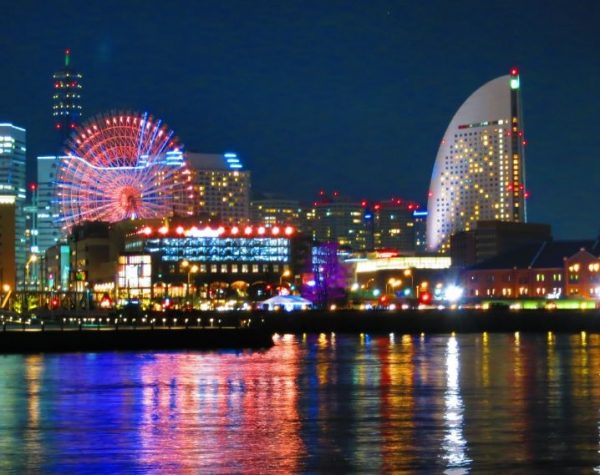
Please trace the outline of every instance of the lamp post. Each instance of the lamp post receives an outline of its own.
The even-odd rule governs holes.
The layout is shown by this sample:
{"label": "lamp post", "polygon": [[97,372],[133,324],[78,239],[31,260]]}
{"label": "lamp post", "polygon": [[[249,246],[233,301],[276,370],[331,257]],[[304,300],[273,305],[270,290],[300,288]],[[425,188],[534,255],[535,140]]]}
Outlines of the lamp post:
{"label": "lamp post", "polygon": [[280,277],[280,279],[279,286],[282,287],[283,285],[283,278],[286,277],[290,277],[291,275],[291,273],[289,269],[286,269],[282,274]]}
{"label": "lamp post", "polygon": [[[188,272],[188,283],[187,288],[188,298],[189,296],[189,292],[191,285],[191,275],[197,273],[199,268],[198,267],[198,266],[194,264],[194,265],[191,266]],[[192,297],[192,309],[193,307],[193,295]]]}
{"label": "lamp post", "polygon": [[400,279],[390,278],[386,283],[386,288],[385,290],[387,295],[389,293],[388,288],[391,287],[393,293],[395,291],[393,290],[402,284],[402,282]]}
{"label": "lamp post", "polygon": [[29,278],[29,268],[30,264],[37,262],[37,256],[36,254],[32,254],[28,260],[25,266],[25,287],[27,287]]}
{"label": "lamp post", "polygon": [[8,302],[10,297],[11,290],[11,286],[8,284],[3,284],[2,289],[4,293],[4,294],[0,308],[4,309]]}
{"label": "lamp post", "polygon": [[37,254],[32,254],[27,261],[25,265],[25,274],[23,290],[23,300],[21,312],[24,312],[28,304],[28,296],[27,289],[28,291],[29,270],[29,266],[37,261]]}
{"label": "lamp post", "polygon": [[[190,262],[187,260],[183,260],[180,265],[182,269],[186,270],[189,266],[190,268]],[[188,275],[188,288],[186,288],[186,299],[187,299],[189,287],[189,272]]]}
{"label": "lamp post", "polygon": [[191,285],[191,275],[198,272],[199,268],[197,265],[190,265],[190,262],[187,260],[183,260],[181,263],[181,268],[183,269],[187,269],[187,278],[186,297],[186,301],[189,297],[189,292]]}

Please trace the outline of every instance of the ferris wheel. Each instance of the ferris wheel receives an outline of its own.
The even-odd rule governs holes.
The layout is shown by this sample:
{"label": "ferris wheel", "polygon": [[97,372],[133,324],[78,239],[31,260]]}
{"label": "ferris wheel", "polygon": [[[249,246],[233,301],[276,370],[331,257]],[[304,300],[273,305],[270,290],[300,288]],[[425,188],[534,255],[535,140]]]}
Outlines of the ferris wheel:
{"label": "ferris wheel", "polygon": [[67,141],[65,155],[60,158],[57,167],[55,186],[55,204],[59,213],[61,227],[66,230],[83,221],[100,221],[115,222],[127,219],[146,218],[161,218],[174,215],[189,215],[192,211],[193,199],[190,173],[184,160],[182,150],[173,132],[159,120],[155,120],[147,114],[119,112],[97,116],[87,121]]}

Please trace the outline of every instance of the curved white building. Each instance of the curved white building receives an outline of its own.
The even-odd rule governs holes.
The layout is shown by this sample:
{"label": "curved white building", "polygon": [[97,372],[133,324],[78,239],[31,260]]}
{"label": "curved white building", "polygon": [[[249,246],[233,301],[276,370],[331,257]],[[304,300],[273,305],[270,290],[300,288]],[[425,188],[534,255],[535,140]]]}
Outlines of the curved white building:
{"label": "curved white building", "polygon": [[427,246],[430,251],[447,252],[451,235],[457,232],[473,229],[478,220],[493,220],[522,222],[526,220],[525,199],[525,176],[523,147],[525,143],[522,127],[519,75],[517,69],[513,68],[510,74],[492,80],[475,91],[462,105],[452,119],[445,133],[438,151],[432,174],[428,201]]}

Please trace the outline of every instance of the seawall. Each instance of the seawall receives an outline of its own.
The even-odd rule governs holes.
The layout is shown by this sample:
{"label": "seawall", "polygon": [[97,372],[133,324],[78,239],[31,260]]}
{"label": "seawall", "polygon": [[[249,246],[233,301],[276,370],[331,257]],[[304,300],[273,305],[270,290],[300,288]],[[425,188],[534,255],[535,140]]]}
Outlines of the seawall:
{"label": "seawall", "polygon": [[600,310],[548,311],[544,310],[510,311],[497,310],[479,311],[446,310],[442,311],[370,311],[366,312],[347,310],[331,312],[319,312],[315,311],[291,313],[279,312],[264,315],[265,325],[273,333],[319,333],[324,332],[353,333],[383,333],[396,332],[413,334],[418,333],[432,333],[513,332],[582,332],[600,332]]}

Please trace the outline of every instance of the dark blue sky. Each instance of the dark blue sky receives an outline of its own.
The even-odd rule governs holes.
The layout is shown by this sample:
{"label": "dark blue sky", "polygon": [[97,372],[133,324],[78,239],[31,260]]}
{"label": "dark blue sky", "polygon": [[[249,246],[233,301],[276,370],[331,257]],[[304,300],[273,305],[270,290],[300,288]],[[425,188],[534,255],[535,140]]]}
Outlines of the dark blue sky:
{"label": "dark blue sky", "polygon": [[357,198],[384,199],[393,195],[425,202],[437,146],[455,110],[477,87],[516,66],[520,67],[526,134],[529,142],[526,158],[530,221],[551,222],[557,237],[593,237],[600,231],[600,151],[600,1],[324,1],[188,1],[109,1],[3,1],[0,58],[2,64],[0,118],[27,127],[29,158],[52,151],[55,140],[50,114],[51,73],[61,65],[63,48],[71,47],[73,65],[84,74],[83,101],[85,117],[112,109],[146,110],[170,124],[187,148],[206,152],[237,151],[252,173],[255,191],[274,191],[296,198],[311,200],[321,188],[334,189]]}

